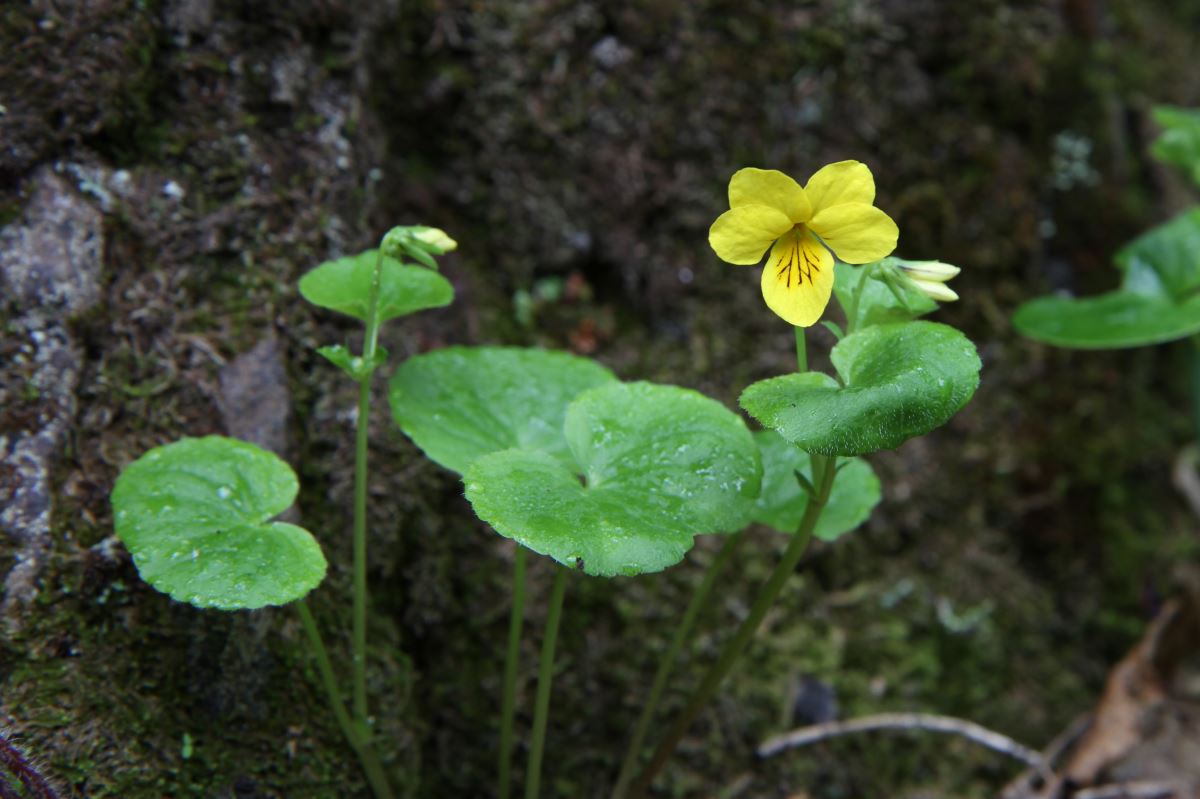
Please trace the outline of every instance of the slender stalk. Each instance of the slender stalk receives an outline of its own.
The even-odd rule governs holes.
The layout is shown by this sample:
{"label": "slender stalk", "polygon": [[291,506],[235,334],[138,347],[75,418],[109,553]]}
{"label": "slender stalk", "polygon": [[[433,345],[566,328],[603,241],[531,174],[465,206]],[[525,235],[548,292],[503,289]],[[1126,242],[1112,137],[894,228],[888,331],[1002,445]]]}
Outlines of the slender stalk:
{"label": "slender stalk", "polygon": [[[368,482],[368,446],[371,369],[359,382],[358,410],[356,424],[355,479],[353,546],[352,673],[354,720],[366,731],[370,729],[366,686],[367,632],[367,534],[366,525]],[[372,278],[362,352],[363,362],[371,364],[376,354],[379,327],[378,308],[383,257],[382,247],[378,252]]]}
{"label": "slender stalk", "polygon": [[647,766],[633,784],[629,795],[636,798],[643,795],[670,757],[695,718],[710,700],[724,679],[747,647],[788,578],[792,575],[811,538],[813,530],[828,499],[836,473],[835,459],[813,454],[814,481],[817,486],[816,495],[809,500],[798,531],[793,536],[780,561],[759,593],[748,615],[734,635],[725,645],[716,663],[712,665],[681,715],[670,728]]}
{"label": "slender stalk", "polygon": [[805,328],[797,326],[794,329],[795,333],[795,337],[798,372],[801,373],[808,371],[805,332]]}
{"label": "slender stalk", "polygon": [[845,309],[847,320],[846,335],[854,332],[858,325],[859,308],[861,299],[866,287],[867,283],[871,278],[870,267],[861,267],[862,274],[860,276],[858,283],[853,290],[850,308]]}
{"label": "slender stalk", "polygon": [[717,577],[730,556],[737,548],[744,536],[739,532],[725,538],[723,545],[707,568],[701,583],[694,593],[659,665],[647,700],[643,707],[622,763],[617,782],[611,794],[612,799],[621,799],[636,768],[643,744],[673,668],[698,616],[707,603]]}
{"label": "slender stalk", "polygon": [[330,705],[346,739],[358,756],[373,792],[378,799],[392,799],[393,795],[384,770],[374,750],[351,718],[341,697],[336,678],[327,650],[314,619],[305,601],[301,600],[295,603],[303,626],[310,642],[312,652]]}
{"label": "slender stalk", "polygon": [[511,792],[511,757],[515,708],[515,700],[520,642],[524,611],[526,580],[526,548],[517,543],[513,573],[512,600],[502,699],[497,796],[501,799],[509,799]]}
{"label": "slender stalk", "polygon": [[541,651],[531,746],[526,775],[525,799],[537,799],[539,794],[541,771],[553,675],[555,646],[560,623],[568,571],[564,568],[557,568],[552,590]]}

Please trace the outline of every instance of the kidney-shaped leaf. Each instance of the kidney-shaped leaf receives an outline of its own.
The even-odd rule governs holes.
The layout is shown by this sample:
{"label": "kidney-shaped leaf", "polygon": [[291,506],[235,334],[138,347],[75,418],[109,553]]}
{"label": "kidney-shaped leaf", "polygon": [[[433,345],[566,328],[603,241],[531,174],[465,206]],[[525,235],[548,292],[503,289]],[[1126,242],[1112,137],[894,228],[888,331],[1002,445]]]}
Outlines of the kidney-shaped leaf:
{"label": "kidney-shaped leaf", "polygon": [[873,326],[847,336],[832,350],[831,359],[844,385],[821,373],[811,372],[783,376],[754,383],[743,392],[739,401],[744,409],[763,424],[808,451],[826,455],[858,455],[896,447],[904,441],[941,426],[966,404],[978,386],[980,361],[972,343],[959,331],[943,324],[919,321]]}
{"label": "kidney-shaped leaf", "polygon": [[562,430],[568,404],[585,390],[617,380],[609,370],[594,361],[562,352],[504,347],[452,347],[410,358],[396,372],[389,384],[389,398],[395,421],[433,461],[461,474],[480,455],[511,448],[542,450],[571,465],[571,457]]}
{"label": "kidney-shaped leaf", "polygon": [[1021,306],[1013,317],[1014,325],[1023,335],[1061,347],[1085,349],[1110,349],[1142,346],[1176,340],[1200,332],[1200,295],[1184,303],[1176,303],[1167,298],[1123,291],[1114,291],[1106,294],[1080,299],[1050,296],[1036,299]]}
{"label": "kidney-shaped leaf", "polygon": [[116,533],[131,553],[142,579],[175,599],[201,607],[232,610],[284,604],[303,597],[323,580],[327,565],[319,545],[308,531],[288,523],[267,521],[290,506],[298,490],[296,476],[284,460],[251,444],[218,436],[187,438],[149,451],[122,472],[112,493]]}
{"label": "kidney-shaped leaf", "polygon": [[512,449],[483,456],[472,464],[465,475],[466,494],[478,515],[499,533],[557,561],[597,576],[631,575],[659,571],[677,563],[691,547],[696,534],[737,531],[749,522],[760,487],[761,465],[757,447],[741,419],[715,401],[687,389],[643,383],[608,385],[585,392],[570,406],[564,427],[578,472],[543,452]]}
{"label": "kidney-shaped leaf", "polygon": [[[796,532],[810,499],[795,476],[798,471],[812,484],[813,479],[810,455],[771,430],[755,431],[754,436],[762,454],[763,470],[762,489],[756,505],[753,520],[764,524],[780,532],[791,534]],[[861,525],[881,499],[880,483],[869,464],[860,457],[841,462],[827,502],[817,522],[814,535],[822,540],[831,541]]]}
{"label": "kidney-shaped leaf", "polygon": [[1079,299],[1054,296],[1042,297],[1022,305],[1013,317],[1014,325],[1023,335],[1062,347],[1097,349],[1133,347],[1172,341],[1200,332],[1200,208],[1194,208],[1149,231],[1122,248],[1115,259],[1124,272],[1122,289],[1101,295]]}
{"label": "kidney-shaped leaf", "polygon": [[[312,304],[337,311],[363,321],[367,319],[370,291],[378,250],[370,250],[359,254],[325,262],[305,274],[299,281],[300,294]],[[450,283],[438,273],[428,268],[404,265],[390,257],[384,257],[382,264],[378,314],[381,322],[426,309],[446,306],[453,300],[454,292]]]}

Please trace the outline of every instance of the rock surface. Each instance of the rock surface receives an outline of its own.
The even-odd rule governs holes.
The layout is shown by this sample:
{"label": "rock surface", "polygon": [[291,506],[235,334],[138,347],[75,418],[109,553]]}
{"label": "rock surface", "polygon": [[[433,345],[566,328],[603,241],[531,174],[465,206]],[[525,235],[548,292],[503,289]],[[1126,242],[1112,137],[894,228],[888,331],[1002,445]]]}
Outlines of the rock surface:
{"label": "rock surface", "polygon": [[96,304],[103,247],[102,215],[48,168],[41,168],[31,178],[30,199],[21,218],[0,231],[0,273],[7,298],[17,312],[10,322],[20,349],[0,366],[0,451],[4,479],[0,483],[0,528],[13,544],[15,563],[5,578],[0,613],[11,628],[20,624],[19,608],[37,597],[39,577],[50,549],[54,457],[62,447],[76,411],[75,391],[81,372],[81,353],[67,326],[68,319]]}

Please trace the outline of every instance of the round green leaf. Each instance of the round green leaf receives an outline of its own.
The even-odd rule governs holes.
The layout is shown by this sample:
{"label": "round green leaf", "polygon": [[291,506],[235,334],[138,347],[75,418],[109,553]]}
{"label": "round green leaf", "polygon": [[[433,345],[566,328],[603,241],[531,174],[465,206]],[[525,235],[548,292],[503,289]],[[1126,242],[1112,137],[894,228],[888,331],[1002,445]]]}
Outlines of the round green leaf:
{"label": "round green leaf", "polygon": [[[799,470],[811,484],[813,479],[810,455],[771,430],[755,431],[754,436],[762,455],[763,469],[762,489],[752,519],[781,532],[791,534],[796,532],[809,502],[809,495],[801,486],[795,475]],[[881,499],[881,485],[869,464],[860,457],[841,462],[828,500],[818,520],[814,534],[819,539],[831,541],[861,525]]]}
{"label": "round green leaf", "polygon": [[1085,349],[1105,349],[1142,346],[1176,340],[1200,332],[1200,208],[1194,208],[1138,237],[1119,251],[1115,260],[1124,273],[1121,290],[1082,299],[1053,296],[1038,298],[1020,307],[1013,318],[1014,325],[1023,335],[1058,346]]}
{"label": "round green leaf", "polygon": [[251,444],[217,435],[203,438],[187,438],[149,451],[122,472],[112,493],[116,533],[131,553],[143,580],[177,600],[201,607],[233,610],[285,604],[305,595],[323,580],[327,565],[319,545],[308,531],[289,523],[267,521],[290,506],[298,491],[297,477],[283,460]]}
{"label": "round green leaf", "polygon": [[571,404],[564,427],[578,472],[544,452],[511,449],[483,456],[472,464],[465,475],[466,494],[479,516],[501,534],[569,566],[600,576],[630,575],[659,571],[679,562],[691,547],[695,534],[737,531],[750,522],[762,475],[759,451],[741,419],[717,402],[688,389],[644,383],[608,385],[588,391]]}
{"label": "round green leaf", "polygon": [[1094,297],[1075,299],[1049,296],[1036,299],[1021,306],[1013,317],[1014,326],[1025,336],[1061,347],[1087,349],[1108,349],[1142,346],[1176,340],[1200,332],[1200,295],[1180,305],[1165,297],[1158,297],[1124,291],[1115,291]]}
{"label": "round green leaf", "polygon": [[[305,274],[299,281],[300,294],[312,304],[337,311],[363,321],[367,318],[371,284],[378,250],[370,250],[359,254],[325,262]],[[454,292],[450,283],[438,273],[428,268],[404,265],[388,256],[382,262],[378,315],[381,322],[426,309],[446,306],[453,300]]]}
{"label": "round green leaf", "polygon": [[859,455],[896,447],[909,438],[927,433],[945,423],[968,402],[978,385],[981,365],[973,344],[957,329],[938,323],[919,321],[872,326],[847,336],[832,349],[831,358],[843,385],[822,373],[810,372],[783,376],[754,383],[741,394],[740,404],[751,416],[809,452],[827,455]]}
{"label": "round green leaf", "polygon": [[570,402],[583,391],[602,384],[617,382],[615,376],[599,363],[563,352],[505,347],[452,347],[409,358],[396,372],[389,383],[389,399],[394,418],[403,430],[433,461],[461,474],[480,455],[511,448],[542,450],[572,465],[562,426]]}

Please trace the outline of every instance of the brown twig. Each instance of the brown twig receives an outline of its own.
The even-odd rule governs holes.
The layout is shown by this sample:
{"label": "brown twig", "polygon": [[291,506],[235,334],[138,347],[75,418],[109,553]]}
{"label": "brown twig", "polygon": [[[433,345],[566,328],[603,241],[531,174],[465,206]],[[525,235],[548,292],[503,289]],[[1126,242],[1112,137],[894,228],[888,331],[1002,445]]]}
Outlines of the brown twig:
{"label": "brown twig", "polygon": [[767,740],[759,746],[757,753],[760,758],[770,757],[788,749],[804,746],[835,737],[874,731],[917,730],[957,735],[987,748],[1035,767],[1043,765],[1042,755],[1008,737],[966,720],[938,715],[907,713],[886,713],[842,721],[830,722],[804,727]]}

